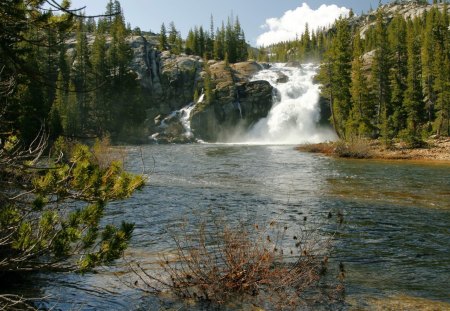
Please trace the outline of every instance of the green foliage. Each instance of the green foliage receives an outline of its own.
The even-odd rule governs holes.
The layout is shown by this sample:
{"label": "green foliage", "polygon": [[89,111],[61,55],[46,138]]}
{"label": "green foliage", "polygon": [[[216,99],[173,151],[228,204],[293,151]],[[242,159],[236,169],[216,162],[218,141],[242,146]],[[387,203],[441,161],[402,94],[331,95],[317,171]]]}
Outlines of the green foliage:
{"label": "green foliage", "polygon": [[[130,70],[132,51],[127,41],[130,31],[126,28],[123,13],[119,1],[110,1],[107,6],[107,16],[98,19],[98,23],[92,18],[87,19],[66,13],[54,16],[50,13],[39,9],[45,1],[34,1],[30,3],[21,0],[10,6],[7,2],[0,4],[0,16],[5,22],[0,31],[2,46],[0,50],[0,68],[2,72],[2,86],[5,85],[5,93],[11,92],[6,100],[2,93],[1,103],[6,109],[2,132],[8,133],[12,130],[20,132],[21,140],[26,144],[32,142],[39,130],[45,127],[51,138],[55,139],[60,135],[72,137],[101,136],[109,134],[115,139],[129,128],[138,127],[143,123],[145,116],[145,104],[137,77]],[[76,39],[73,53],[67,53],[66,40]],[[178,36],[175,44],[177,53],[181,52],[182,39]],[[95,39],[92,45],[88,43],[88,34],[95,34]],[[34,27],[24,27],[29,24]]]}
{"label": "green foliage", "polygon": [[228,60],[230,63],[234,63],[247,60],[248,56],[248,44],[246,43],[245,34],[240,24],[239,19],[233,20],[229,18],[227,24],[222,23],[222,27],[217,29],[215,35],[213,31],[215,25],[211,16],[211,28],[209,32],[204,30],[203,27],[195,27],[189,31],[186,40],[186,54],[191,54],[200,56],[208,59],[225,60],[228,54]]}
{"label": "green foliage", "polygon": [[[139,122],[142,109],[129,113],[136,106],[123,104],[135,100],[130,94],[138,93],[136,77],[129,73],[131,50],[126,41],[127,31],[119,1],[109,1],[108,10],[112,14],[99,20],[98,26],[92,18],[86,24],[85,19],[76,17],[66,1],[59,7],[61,14],[55,15],[50,11],[41,9],[46,1],[18,1],[0,1],[0,103],[2,108],[0,119],[0,274],[4,272],[33,271],[47,269],[74,269],[83,271],[103,263],[108,263],[121,255],[131,236],[133,226],[129,224],[118,225],[103,223],[102,218],[109,201],[125,199],[143,184],[143,178],[126,173],[119,161],[105,160],[107,152],[101,154],[79,144],[70,144],[59,138],[53,145],[47,139],[47,128],[53,140],[61,133],[67,136],[78,136],[113,128],[120,129],[123,123]],[[76,38],[76,46],[70,60],[65,41],[70,36]],[[94,46],[89,46],[86,32],[95,32],[96,38]],[[112,97],[102,97],[99,92],[92,92],[101,88]],[[107,32],[111,39],[110,47],[106,49],[105,38]],[[48,150],[54,151],[47,157],[41,156]],[[86,264],[85,258],[96,259]],[[51,6],[58,8],[55,1]]]}
{"label": "green foliage", "polygon": [[[423,145],[422,140],[433,134],[442,135],[450,135],[450,65],[450,24],[448,16],[448,4],[444,3],[431,7],[421,16],[411,19],[396,14],[392,19],[385,18],[383,5],[379,7],[375,15],[376,19],[374,25],[366,30],[363,37],[356,28],[353,37],[353,55],[349,58],[344,47],[348,46],[342,20],[338,20],[329,32],[318,38],[322,46],[328,47],[328,51],[324,54],[318,78],[322,85],[322,95],[329,100],[332,113],[332,122],[339,136],[351,141],[354,137],[382,137],[387,146],[395,138],[403,139],[411,148]],[[307,37],[296,41],[277,45],[270,48],[276,52],[278,60],[291,58],[292,54],[286,53],[302,43],[308,42]],[[352,100],[348,101],[348,90]],[[347,64],[351,64],[351,70],[348,70]]]}
{"label": "green foliage", "polygon": [[168,43],[167,32],[164,22],[161,26],[160,33],[158,38],[159,42],[159,49],[162,50],[166,50],[166,48]]}
{"label": "green foliage", "polygon": [[[0,219],[1,224],[2,248],[0,255],[0,272],[11,270],[17,271],[50,268],[74,268],[85,271],[97,265],[110,262],[120,256],[127,245],[133,230],[133,224],[122,223],[118,228],[112,224],[100,225],[107,202],[126,198],[143,185],[142,176],[135,176],[123,171],[121,164],[116,161],[106,166],[102,165],[87,146],[77,144],[71,147],[59,140],[55,147],[55,153],[69,152],[66,162],[58,157],[57,161],[50,160],[46,163],[48,167],[30,171],[25,166],[23,171],[15,172],[21,177],[23,173],[31,177],[27,189],[22,191],[14,185],[1,192]],[[1,174],[10,174],[8,167],[0,166]],[[6,193],[15,194],[14,199],[6,199]],[[78,262],[78,267],[74,266],[73,262]],[[66,260],[73,257],[74,260]]]}

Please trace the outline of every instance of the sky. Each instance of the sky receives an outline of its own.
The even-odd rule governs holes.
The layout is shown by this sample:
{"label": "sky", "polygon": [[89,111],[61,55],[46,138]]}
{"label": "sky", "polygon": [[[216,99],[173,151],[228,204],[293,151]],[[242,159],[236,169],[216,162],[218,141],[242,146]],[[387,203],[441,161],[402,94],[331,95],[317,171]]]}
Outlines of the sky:
{"label": "sky", "polygon": [[[132,28],[137,27],[144,31],[152,31],[158,33],[163,22],[167,27],[172,20],[184,39],[191,27],[202,26],[209,31],[210,27],[210,16],[214,17],[215,27],[220,26],[222,20],[226,22],[229,16],[238,17],[246,36],[246,40],[253,46],[265,45],[294,37],[301,34],[307,21],[310,30],[316,28],[315,26],[326,26],[332,24],[334,20],[342,14],[347,14],[350,7],[358,15],[378,6],[378,0],[333,0],[329,1],[319,0],[225,0],[120,0],[125,16],[126,21],[130,23]],[[78,8],[86,6],[86,15],[94,15],[104,13],[108,0],[72,0],[72,8]],[[389,0],[383,0],[383,4]]]}

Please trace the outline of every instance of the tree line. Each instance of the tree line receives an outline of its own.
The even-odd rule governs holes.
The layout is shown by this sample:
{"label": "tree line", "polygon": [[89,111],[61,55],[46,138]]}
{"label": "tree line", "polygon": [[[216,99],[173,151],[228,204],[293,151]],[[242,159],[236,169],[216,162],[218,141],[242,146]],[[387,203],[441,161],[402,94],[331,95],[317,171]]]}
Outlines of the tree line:
{"label": "tree line", "polygon": [[414,145],[420,145],[424,139],[431,135],[450,135],[450,95],[449,91],[450,81],[450,39],[448,6],[446,3],[440,6],[435,5],[421,16],[411,19],[397,14],[388,24],[386,21],[382,6],[377,10],[375,26],[362,36],[359,29],[352,30],[347,20],[341,19],[336,24],[336,34],[331,48],[326,55],[322,69],[322,76],[328,81],[323,89],[330,99],[334,114],[333,123],[339,135],[344,138],[359,136],[368,137],[381,136],[386,143],[390,143],[394,138],[400,138]]}
{"label": "tree line", "polygon": [[[145,120],[145,107],[141,88],[137,79],[137,75],[130,70],[130,65],[133,58],[133,52],[127,40],[131,33],[130,29],[126,27],[124,16],[118,0],[108,3],[105,15],[109,17],[98,18],[98,22],[92,19],[79,18],[74,22],[74,32],[59,34],[63,39],[56,53],[59,60],[56,77],[55,94],[51,107],[49,118],[50,131],[54,137],[61,135],[78,137],[84,135],[99,136],[110,135],[116,138],[120,135],[132,133],[134,127]],[[75,47],[68,54],[67,38],[75,35]]]}
{"label": "tree line", "polygon": [[306,23],[304,32],[301,36],[296,38],[295,40],[285,41],[267,46],[268,47],[263,46],[259,47],[256,57],[258,61],[267,62],[290,62],[294,61],[299,62],[318,62],[322,59],[325,52],[330,47],[331,37],[331,33],[325,28],[314,30],[310,30],[308,24]]}
{"label": "tree line", "polygon": [[250,47],[246,41],[244,31],[242,28],[238,17],[234,18],[232,17],[228,18],[226,25],[222,20],[221,28],[214,29],[214,18],[211,16],[209,31],[205,30],[203,26],[191,28],[188,33],[183,48],[183,41],[180,33],[176,28],[174,22],[171,22],[168,31],[164,23],[161,25],[161,29],[159,35],[159,48],[162,50],[170,50],[175,54],[184,53],[188,55],[196,55],[207,59],[224,60],[231,63],[247,60]]}

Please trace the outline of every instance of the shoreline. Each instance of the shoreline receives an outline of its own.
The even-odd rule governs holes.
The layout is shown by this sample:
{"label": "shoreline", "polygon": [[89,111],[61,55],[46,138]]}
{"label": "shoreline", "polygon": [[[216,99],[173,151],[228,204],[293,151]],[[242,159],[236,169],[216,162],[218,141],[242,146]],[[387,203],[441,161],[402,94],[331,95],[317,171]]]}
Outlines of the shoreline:
{"label": "shoreline", "polygon": [[353,142],[344,142],[342,141],[300,145],[295,148],[297,151],[322,154],[328,156],[340,158],[361,159],[394,160],[419,161],[446,163],[450,164],[450,137],[427,139],[425,147],[419,148],[408,148],[404,143],[394,143],[388,147],[384,146],[382,142],[378,140],[357,140]]}

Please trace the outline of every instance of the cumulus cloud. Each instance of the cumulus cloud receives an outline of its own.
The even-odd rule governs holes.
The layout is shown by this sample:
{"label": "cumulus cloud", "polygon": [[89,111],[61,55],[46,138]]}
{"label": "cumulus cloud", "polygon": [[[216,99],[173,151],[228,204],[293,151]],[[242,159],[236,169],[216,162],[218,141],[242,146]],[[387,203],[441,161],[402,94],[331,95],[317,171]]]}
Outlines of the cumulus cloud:
{"label": "cumulus cloud", "polygon": [[268,18],[262,28],[268,30],[257,38],[257,46],[265,46],[279,42],[295,39],[297,35],[299,37],[304,33],[306,23],[307,23],[310,31],[320,28],[330,26],[335,20],[341,16],[348,16],[350,10],[344,7],[339,7],[336,5],[322,5],[316,10],[311,9],[307,3],[303,3],[302,6],[298,7],[294,10],[289,10],[280,18]]}

